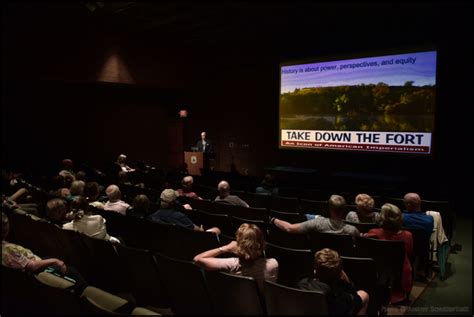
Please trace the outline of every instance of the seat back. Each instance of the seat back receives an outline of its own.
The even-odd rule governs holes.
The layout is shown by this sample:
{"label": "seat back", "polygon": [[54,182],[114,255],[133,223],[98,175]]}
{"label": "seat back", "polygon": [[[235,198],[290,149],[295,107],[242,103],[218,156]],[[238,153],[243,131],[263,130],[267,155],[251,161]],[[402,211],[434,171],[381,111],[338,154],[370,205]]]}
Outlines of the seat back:
{"label": "seat back", "polygon": [[126,300],[118,296],[112,294],[103,290],[92,286],[87,286],[84,290],[81,296],[81,302],[83,313],[88,314],[97,314],[120,315],[129,315],[133,308],[131,304]]}
{"label": "seat back", "polygon": [[375,223],[366,223],[356,222],[346,221],[344,220],[345,223],[351,225],[355,227],[359,230],[360,233],[367,233],[369,230],[380,227],[379,226],[379,225]]}
{"label": "seat back", "polygon": [[233,315],[264,315],[264,310],[262,306],[257,284],[254,278],[215,271],[206,271],[206,279],[214,306],[216,314]]}
{"label": "seat back", "polygon": [[380,310],[382,303],[382,298],[377,290],[377,274],[376,263],[373,258],[347,257],[341,256],[343,268],[344,271],[353,283],[357,290],[363,290],[367,292],[370,298],[368,310],[368,315],[375,315]]}
{"label": "seat back", "polygon": [[274,210],[270,210],[269,213],[269,217],[272,218],[274,217],[278,219],[286,221],[290,223],[298,223],[303,222],[307,220],[302,214],[285,212],[278,211]]}
{"label": "seat back", "polygon": [[197,231],[193,229],[189,229],[178,226],[173,226],[169,232],[168,247],[165,254],[166,255],[172,258],[184,260],[188,261],[192,261],[195,255],[205,251],[219,247],[219,241],[217,236],[214,232]]}
{"label": "seat back", "polygon": [[171,258],[161,254],[154,254],[161,280],[171,298],[171,306],[174,314],[182,314],[186,315],[195,314],[212,314],[212,304],[202,270],[191,262]]}
{"label": "seat back", "polygon": [[353,237],[349,235],[345,234],[337,234],[325,232],[312,231],[308,234],[310,243],[310,248],[314,253],[324,248],[329,248],[336,251],[341,255],[348,256],[353,256],[355,251]]}
{"label": "seat back", "polygon": [[321,292],[302,290],[282,285],[268,281],[265,281],[265,286],[264,290],[267,315],[328,315],[327,299],[325,294]]}
{"label": "seat back", "polygon": [[256,220],[248,219],[232,216],[231,216],[234,232],[234,234],[243,223],[253,224],[259,227],[264,235],[265,239],[267,239],[268,235],[268,228],[267,223],[262,220]]}
{"label": "seat back", "polygon": [[399,287],[401,284],[401,279],[405,254],[404,242],[402,241],[380,240],[371,238],[357,237],[356,240],[356,253],[358,257],[374,258],[376,264],[377,278],[378,284],[382,285],[386,285],[390,287],[394,286]]}
{"label": "seat back", "polygon": [[218,227],[223,234],[231,236],[235,234],[235,230],[234,232],[231,219],[227,214],[219,214],[211,213],[197,209],[194,209],[191,214],[193,214],[193,220],[195,224],[199,225],[203,224],[204,228]]}
{"label": "seat back", "polygon": [[89,261],[102,264],[100,265],[90,265],[94,268],[89,271],[87,279],[88,283],[112,293],[116,293],[128,290],[128,285],[124,283],[123,279],[119,278],[123,273],[125,264],[121,262],[114,246],[110,241],[92,238],[80,233],[80,237],[87,250],[88,257]]}
{"label": "seat back", "polygon": [[272,243],[272,244],[288,248],[299,249],[309,249],[309,241],[307,235],[301,234],[292,234],[287,232],[280,229],[274,225],[268,225],[268,242]]}
{"label": "seat back", "polygon": [[128,289],[132,294],[136,301],[137,305],[167,308],[171,305],[170,300],[159,274],[158,268],[152,253],[147,250],[128,247],[121,245],[117,245],[116,248],[118,253],[119,259],[116,263],[122,263],[124,268],[120,275],[117,275],[117,278],[123,279],[128,286]]}
{"label": "seat back", "polygon": [[270,209],[287,212],[299,213],[300,211],[298,198],[296,197],[273,196],[272,196],[271,204],[270,205]]}
{"label": "seat back", "polygon": [[278,271],[278,283],[286,286],[295,287],[300,280],[306,277],[313,275],[314,265],[314,253],[308,249],[303,250],[299,249],[284,248],[270,243],[268,243],[265,252],[267,258],[275,258],[279,264]]}
{"label": "seat back", "polygon": [[300,207],[301,213],[308,214],[314,214],[321,215],[326,217],[329,215],[328,206],[328,201],[326,200],[316,200],[300,199]]}

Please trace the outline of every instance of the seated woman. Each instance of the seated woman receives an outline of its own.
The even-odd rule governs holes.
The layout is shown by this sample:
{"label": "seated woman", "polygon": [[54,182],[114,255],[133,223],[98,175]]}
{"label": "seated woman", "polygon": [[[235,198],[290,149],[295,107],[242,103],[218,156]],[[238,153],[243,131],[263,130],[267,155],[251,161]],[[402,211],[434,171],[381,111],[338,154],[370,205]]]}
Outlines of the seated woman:
{"label": "seated woman", "polygon": [[71,205],[71,211],[73,214],[73,221],[64,224],[61,228],[68,230],[74,230],[84,234],[90,237],[98,239],[108,240],[115,243],[121,243],[118,239],[107,234],[105,220],[101,215],[94,215],[87,213],[89,205],[87,201],[83,196],[77,196],[72,199]]}
{"label": "seated woman", "polygon": [[373,211],[374,205],[374,199],[367,194],[362,193],[356,196],[355,201],[357,207],[357,211],[351,211],[346,215],[346,220],[351,222],[366,223],[380,223],[380,214]]}
{"label": "seated woman", "polygon": [[[249,276],[255,278],[260,288],[263,289],[263,280],[268,280],[273,282],[277,282],[278,272],[278,262],[273,258],[268,259],[264,257],[265,242],[263,234],[259,227],[253,224],[244,223],[236,230],[236,240],[222,247],[206,251],[194,257],[195,264],[207,270],[221,270],[240,275]],[[218,256],[227,253],[232,253],[236,255],[235,257],[223,258],[218,258]]]}
{"label": "seated woman", "polygon": [[412,278],[412,267],[409,259],[413,256],[413,240],[411,232],[404,230],[400,230],[402,226],[402,213],[398,207],[392,204],[385,203],[381,209],[382,228],[371,229],[365,236],[371,238],[375,238],[387,240],[400,240],[404,241],[405,249],[405,257],[403,267],[401,289],[392,289],[390,302],[393,304],[405,300],[406,294],[410,293],[413,285]]}
{"label": "seated woman", "polygon": [[66,265],[62,260],[55,258],[51,258],[43,259],[36,255],[30,250],[19,245],[5,241],[10,229],[8,217],[3,211],[2,213],[2,265],[6,267],[12,268],[34,273],[38,273],[50,268],[57,272],[75,280],[75,287],[79,292],[85,288],[87,284],[80,274],[72,267]]}

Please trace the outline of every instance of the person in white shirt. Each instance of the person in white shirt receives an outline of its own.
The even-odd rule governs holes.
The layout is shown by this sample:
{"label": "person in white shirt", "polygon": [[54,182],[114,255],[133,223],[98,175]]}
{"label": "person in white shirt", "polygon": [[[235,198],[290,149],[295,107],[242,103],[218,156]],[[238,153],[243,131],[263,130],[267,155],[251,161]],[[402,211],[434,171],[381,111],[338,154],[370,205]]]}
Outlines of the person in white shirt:
{"label": "person in white shirt", "polygon": [[82,196],[78,196],[73,199],[71,205],[73,216],[73,220],[63,225],[62,228],[66,230],[74,230],[96,239],[108,240],[115,243],[121,243],[118,239],[107,234],[106,224],[106,220],[100,215],[94,215],[87,213],[89,205],[86,199]]}
{"label": "person in white shirt", "polygon": [[131,206],[127,203],[121,200],[121,193],[119,188],[117,185],[111,184],[113,185],[108,186],[106,190],[106,194],[110,200],[105,203],[104,210],[107,210],[117,212],[123,215],[126,215],[127,210]]}

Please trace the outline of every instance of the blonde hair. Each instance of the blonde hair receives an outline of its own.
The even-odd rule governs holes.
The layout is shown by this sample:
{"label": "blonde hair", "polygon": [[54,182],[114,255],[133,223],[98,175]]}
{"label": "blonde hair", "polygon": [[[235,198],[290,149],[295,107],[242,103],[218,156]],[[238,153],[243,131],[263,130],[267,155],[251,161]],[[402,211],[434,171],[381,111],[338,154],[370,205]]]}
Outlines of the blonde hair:
{"label": "blonde hair", "polygon": [[315,253],[314,260],[315,275],[321,282],[331,283],[339,278],[341,274],[342,270],[342,261],[337,251],[327,248],[325,248]]}
{"label": "blonde hair", "polygon": [[244,223],[236,230],[236,239],[238,248],[237,255],[240,260],[247,261],[253,261],[263,256],[265,248],[266,243],[263,234],[261,230],[257,225],[253,224]]}
{"label": "blonde hair", "polygon": [[368,194],[362,193],[358,195],[357,195],[355,199],[355,203],[356,203],[358,209],[369,211],[373,211],[372,210],[374,207],[374,199],[370,196]]}
{"label": "blonde hair", "polygon": [[387,203],[382,206],[381,211],[382,228],[393,231],[398,231],[402,227],[403,219],[402,214],[399,208],[396,206],[392,204]]}

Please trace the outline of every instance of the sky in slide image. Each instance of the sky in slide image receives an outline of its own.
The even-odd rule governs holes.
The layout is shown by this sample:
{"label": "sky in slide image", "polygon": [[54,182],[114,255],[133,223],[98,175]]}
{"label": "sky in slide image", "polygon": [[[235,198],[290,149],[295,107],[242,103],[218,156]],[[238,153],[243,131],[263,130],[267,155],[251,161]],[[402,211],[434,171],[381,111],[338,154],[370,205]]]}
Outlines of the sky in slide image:
{"label": "sky in slide image", "polygon": [[[414,81],[413,86],[423,86],[428,85],[432,86],[436,84],[436,51],[422,52],[372,57],[303,64],[299,64],[281,67],[281,93],[293,92],[295,89],[325,87],[349,86],[365,84],[377,84],[382,82],[391,86],[402,86],[408,81]],[[360,67],[345,67],[342,65],[351,65],[351,63]],[[391,62],[390,64],[382,65],[383,60]],[[312,68],[313,71],[304,72],[308,68]]]}

